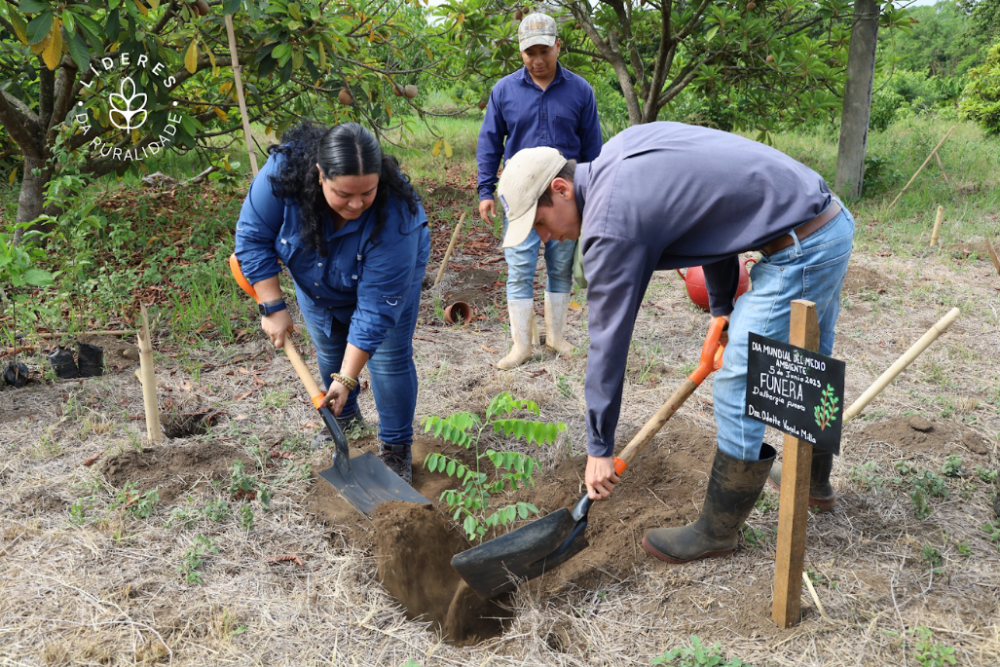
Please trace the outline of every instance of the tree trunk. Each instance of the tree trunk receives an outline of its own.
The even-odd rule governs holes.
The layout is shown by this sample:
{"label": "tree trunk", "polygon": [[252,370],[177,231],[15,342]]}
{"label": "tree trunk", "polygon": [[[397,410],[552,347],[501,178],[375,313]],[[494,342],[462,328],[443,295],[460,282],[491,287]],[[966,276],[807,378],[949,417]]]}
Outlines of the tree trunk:
{"label": "tree trunk", "polygon": [[[16,222],[20,223],[33,221],[44,212],[44,188],[52,176],[46,160],[25,155],[24,170],[21,187],[16,218]],[[24,229],[19,227],[15,233],[13,241],[14,245],[18,245],[23,237]],[[38,176],[33,172],[39,170]]]}
{"label": "tree trunk", "polygon": [[846,84],[843,104],[835,184],[836,192],[846,198],[859,198],[862,192],[866,148],[870,114],[877,40],[879,9],[875,0],[856,0],[854,19],[850,42]]}

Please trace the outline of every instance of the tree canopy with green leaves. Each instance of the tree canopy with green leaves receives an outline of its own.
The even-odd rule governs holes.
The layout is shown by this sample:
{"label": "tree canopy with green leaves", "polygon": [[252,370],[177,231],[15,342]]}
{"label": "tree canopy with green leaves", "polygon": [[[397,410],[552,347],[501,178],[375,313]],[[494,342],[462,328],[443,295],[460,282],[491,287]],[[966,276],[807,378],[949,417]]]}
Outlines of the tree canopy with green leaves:
{"label": "tree canopy with green leaves", "polygon": [[[559,23],[565,63],[588,77],[610,76],[623,98],[629,124],[652,122],[687,89],[705,101],[711,123],[727,129],[739,128],[769,131],[781,126],[834,117],[839,111],[844,82],[853,3],[847,0],[602,0],[552,0],[534,9],[552,14]],[[463,27],[478,34],[467,52],[472,70],[495,73],[497,67],[517,67],[516,22],[517,5],[503,0],[454,0],[443,7],[478,18]],[[888,3],[882,10],[882,24],[891,27],[906,19],[903,11]]]}
{"label": "tree canopy with green leaves", "polygon": [[143,166],[142,159],[167,144],[174,150],[220,150],[219,137],[234,139],[240,123],[224,14],[236,12],[235,36],[251,119],[277,134],[304,118],[317,118],[328,124],[354,118],[378,130],[400,124],[407,107],[416,107],[416,88],[406,86],[429,69],[448,77],[449,41],[439,39],[455,28],[456,20],[444,20],[430,27],[419,0],[390,0],[374,6],[362,0],[272,0],[265,4],[232,0],[212,3],[171,0],[23,0],[18,4],[0,1],[0,122],[5,136],[0,145],[24,158],[17,221],[31,221],[41,214],[44,188],[54,172],[54,149],[62,131],[64,149],[85,154],[83,174],[93,177]]}

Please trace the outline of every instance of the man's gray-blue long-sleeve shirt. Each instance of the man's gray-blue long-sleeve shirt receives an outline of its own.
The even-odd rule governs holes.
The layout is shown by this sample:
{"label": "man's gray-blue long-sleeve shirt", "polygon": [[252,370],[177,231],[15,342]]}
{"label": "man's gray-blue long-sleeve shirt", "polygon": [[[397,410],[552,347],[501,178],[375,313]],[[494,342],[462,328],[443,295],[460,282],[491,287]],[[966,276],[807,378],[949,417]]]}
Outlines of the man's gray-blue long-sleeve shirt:
{"label": "man's gray-blue long-sleeve shirt", "polygon": [[590,163],[601,153],[602,138],[593,88],[582,78],[558,64],[556,74],[544,91],[533,80],[525,67],[499,80],[492,90],[477,145],[478,189],[480,200],[493,199],[501,158],[509,158],[522,149],[543,146],[555,147],[568,159]]}
{"label": "man's gray-blue long-sleeve shirt", "polygon": [[575,198],[582,217],[581,247],[588,290],[590,346],[585,384],[589,455],[604,457],[613,454],[628,352],[639,307],[653,271],[703,265],[712,315],[727,315],[732,312],[739,276],[738,254],[758,248],[822,213],[832,202],[831,192],[821,175],[777,150],[731,133],[672,122],[658,122],[629,128],[607,142],[595,162],[577,165],[574,183]]}

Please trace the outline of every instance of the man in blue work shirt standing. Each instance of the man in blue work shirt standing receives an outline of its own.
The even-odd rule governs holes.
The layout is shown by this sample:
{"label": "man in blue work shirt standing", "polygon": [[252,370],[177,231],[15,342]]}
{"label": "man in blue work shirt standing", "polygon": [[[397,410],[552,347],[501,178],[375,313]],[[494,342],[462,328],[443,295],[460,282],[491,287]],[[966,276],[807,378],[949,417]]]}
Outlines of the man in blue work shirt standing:
{"label": "man in blue work shirt standing", "polygon": [[[632,332],[642,300],[653,271],[703,265],[712,315],[729,319],[723,366],[712,382],[718,445],[700,518],[689,526],[651,530],[642,541],[646,552],[671,564],[727,555],[735,548],[740,527],[750,513],[768,477],[780,485],[780,472],[771,469],[776,452],[763,442],[764,424],[748,417],[745,404],[749,331],[787,342],[792,299],[815,301],[820,331],[820,353],[831,355],[842,287],[852,249],[854,217],[834,198],[821,175],[777,150],[730,133],[676,123],[658,122],[629,128],[609,141],[596,161],[577,165],[549,147],[520,151],[508,161],[498,186],[498,196],[509,205],[505,247],[517,244],[533,229],[544,240],[580,240],[588,288],[590,346],[585,384],[588,456],[585,481],[592,500],[608,498],[618,480],[612,460]],[[814,449],[809,504],[829,510],[836,499],[829,481],[833,455]],[[757,249],[764,257],[752,267],[752,290],[734,302],[739,280],[739,253]]]}
{"label": "man in blue work shirt standing", "polygon": [[[524,68],[499,80],[491,93],[477,147],[479,210],[482,219],[489,223],[496,212],[494,194],[501,157],[509,158],[521,149],[542,146],[555,147],[568,159],[590,162],[601,152],[602,140],[594,92],[586,81],[559,65],[560,42],[555,21],[547,15],[535,13],[524,17],[518,29],[519,45]],[[533,289],[540,239],[532,230],[517,246],[504,249],[508,266],[507,289],[508,308],[513,345],[511,352],[496,364],[504,370],[519,366],[531,357],[533,343],[538,343],[533,304]],[[572,268],[576,242],[545,241],[545,255],[548,278],[545,296],[546,346],[561,355],[569,355],[574,348],[564,337],[572,280]]]}

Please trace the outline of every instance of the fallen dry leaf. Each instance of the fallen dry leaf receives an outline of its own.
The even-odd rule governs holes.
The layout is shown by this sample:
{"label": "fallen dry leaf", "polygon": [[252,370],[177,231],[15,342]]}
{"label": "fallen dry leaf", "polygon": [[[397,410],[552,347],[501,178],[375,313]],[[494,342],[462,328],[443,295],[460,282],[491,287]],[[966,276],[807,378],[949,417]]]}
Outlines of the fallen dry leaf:
{"label": "fallen dry leaf", "polygon": [[288,553],[290,554],[284,554],[266,559],[266,563],[271,565],[289,562],[293,562],[304,568],[304,563],[297,555]]}
{"label": "fallen dry leaf", "polygon": [[82,465],[88,467],[92,465],[103,455],[104,451],[101,451],[87,458],[82,461]]}

